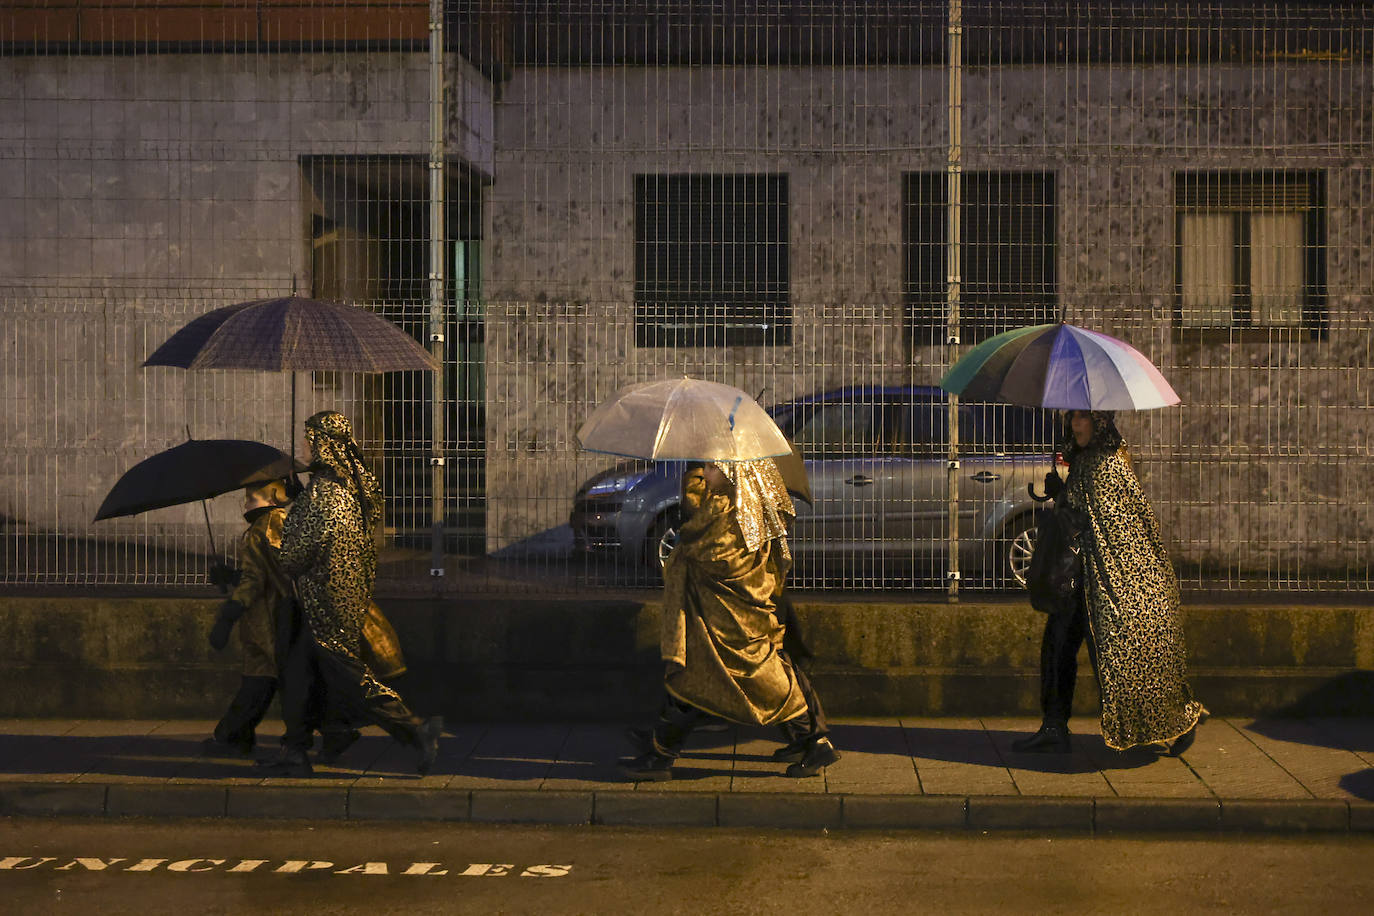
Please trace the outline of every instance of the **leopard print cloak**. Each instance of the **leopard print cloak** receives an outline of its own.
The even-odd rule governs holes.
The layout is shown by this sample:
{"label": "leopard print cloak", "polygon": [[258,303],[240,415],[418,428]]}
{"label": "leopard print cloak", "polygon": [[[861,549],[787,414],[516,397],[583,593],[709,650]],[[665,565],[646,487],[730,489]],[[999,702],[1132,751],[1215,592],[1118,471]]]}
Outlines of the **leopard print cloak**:
{"label": "leopard print cloak", "polygon": [[1105,743],[1116,751],[1154,742],[1169,742],[1191,729],[1206,710],[1192,695],[1186,676],[1185,644],[1180,623],[1180,596],[1176,576],[1160,537],[1157,520],[1132,469],[1124,447],[1088,448],[1073,456],[1066,492],[1069,506],[1086,512],[1090,523],[1084,533],[1085,592],[1088,621],[1096,649],[1097,673],[1102,700],[1101,729]]}
{"label": "leopard print cloak", "polygon": [[324,468],[313,474],[307,489],[294,500],[284,523],[279,560],[281,568],[295,581],[297,595],[314,637],[323,648],[357,657],[360,650],[362,629],[373,590],[377,563],[376,548],[364,519],[362,507],[353,489]]}

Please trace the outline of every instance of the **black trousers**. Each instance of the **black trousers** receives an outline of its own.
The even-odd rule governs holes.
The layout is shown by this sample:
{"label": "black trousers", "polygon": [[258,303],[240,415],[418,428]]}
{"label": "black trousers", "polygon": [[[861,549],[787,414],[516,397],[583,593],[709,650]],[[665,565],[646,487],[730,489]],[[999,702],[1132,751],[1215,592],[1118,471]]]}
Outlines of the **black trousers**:
{"label": "black trousers", "polygon": [[282,743],[289,749],[304,751],[312,746],[314,729],[320,728],[328,742],[332,732],[347,731],[354,720],[378,725],[403,744],[417,748],[422,742],[423,720],[413,714],[396,693],[380,683],[364,663],[353,656],[332,651],[319,645],[308,625],[301,625],[288,651],[282,673],[281,692],[282,713],[286,728]]}
{"label": "black trousers", "polygon": [[[814,654],[806,642],[791,599],[784,590],[775,597],[777,618],[784,628],[782,653],[792,665],[799,686],[807,705],[809,730],[803,737],[817,739],[828,734],[828,728],[821,701],[805,669],[814,661]],[[789,741],[795,740],[792,722],[782,724],[782,728]]]}
{"label": "black trousers", "polygon": [[255,742],[255,730],[264,717],[277,690],[276,678],[257,676],[243,676],[240,686],[227,711],[214,730],[214,737],[218,741],[251,749]]}
{"label": "black trousers", "polygon": [[1041,705],[1044,724],[1065,726],[1070,716],[1078,669],[1077,655],[1086,638],[1091,662],[1096,669],[1096,647],[1092,640],[1087,618],[1085,599],[1081,591],[1074,612],[1048,615],[1042,641],[1040,665],[1041,683]]}

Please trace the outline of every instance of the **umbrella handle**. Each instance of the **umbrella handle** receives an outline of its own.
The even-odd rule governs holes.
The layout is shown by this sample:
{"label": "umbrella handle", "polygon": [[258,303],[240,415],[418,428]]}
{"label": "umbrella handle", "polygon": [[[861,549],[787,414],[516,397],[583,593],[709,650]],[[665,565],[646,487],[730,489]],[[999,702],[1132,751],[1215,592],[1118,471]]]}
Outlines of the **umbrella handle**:
{"label": "umbrella handle", "polygon": [[212,554],[218,558],[218,550],[213,536],[213,532],[208,514],[208,510],[207,501],[202,498],[201,502],[204,516],[207,527],[207,533],[210,543]]}

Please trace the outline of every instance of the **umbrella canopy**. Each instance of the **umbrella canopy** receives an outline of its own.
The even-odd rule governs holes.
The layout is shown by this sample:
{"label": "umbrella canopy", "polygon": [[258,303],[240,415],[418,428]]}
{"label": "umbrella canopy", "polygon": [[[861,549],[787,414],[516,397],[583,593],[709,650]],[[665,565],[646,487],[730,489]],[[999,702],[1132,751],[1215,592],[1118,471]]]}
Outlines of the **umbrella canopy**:
{"label": "umbrella canopy", "polygon": [[115,483],[97,512],[95,520],[139,514],[143,512],[207,499],[255,483],[285,478],[306,468],[293,462],[290,456],[269,445],[249,440],[215,439],[211,440],[192,440],[152,456],[133,466]]}
{"label": "umbrella canopy", "polygon": [[801,451],[795,443],[789,443],[791,447],[790,454],[779,456],[774,459],[788,492],[809,505],[815,505]]}
{"label": "umbrella canopy", "polygon": [[636,384],[623,389],[593,412],[577,433],[578,442],[584,450],[632,458],[726,462],[791,455],[791,446],[771,418],[748,394],[732,386],[690,378],[683,378]]}
{"label": "umbrella canopy", "polygon": [[1135,348],[1113,337],[1067,324],[1059,323],[1013,329],[982,342],[956,363],[939,383],[942,389],[972,400],[993,401],[1066,410],[1145,410],[1176,404],[1181,400],[1155,366]]}
{"label": "umbrella canopy", "polygon": [[142,365],[177,367],[187,369],[246,369],[272,371],[330,371],[375,373],[408,370],[436,370],[439,364],[412,336],[381,316],[358,307],[294,296],[252,301],[223,307],[194,319],[157,348]]}

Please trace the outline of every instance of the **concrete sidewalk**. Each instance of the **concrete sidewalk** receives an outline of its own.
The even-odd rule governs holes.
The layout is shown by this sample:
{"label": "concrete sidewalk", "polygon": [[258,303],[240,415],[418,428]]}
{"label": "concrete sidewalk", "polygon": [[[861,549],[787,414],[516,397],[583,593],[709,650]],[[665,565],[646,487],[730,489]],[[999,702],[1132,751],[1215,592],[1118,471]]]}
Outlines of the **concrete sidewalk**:
{"label": "concrete sidewalk", "polygon": [[[434,772],[422,778],[413,773],[413,754],[372,729],[337,763],[304,780],[261,778],[250,761],[201,757],[212,721],[0,720],[0,815],[197,817],[476,821],[518,823],[1062,831],[1374,831],[1374,718],[1211,719],[1202,725],[1195,745],[1180,758],[1107,750],[1092,718],[1073,721],[1074,753],[1062,757],[1014,754],[1008,745],[1039,723],[1030,718],[848,719],[835,722],[832,735],[844,757],[817,779],[792,780],[768,757],[779,744],[773,730],[742,728],[695,734],[670,783],[621,782],[614,760],[630,753],[620,726],[601,724],[450,724]],[[260,756],[273,750],[280,723],[262,726]]]}

